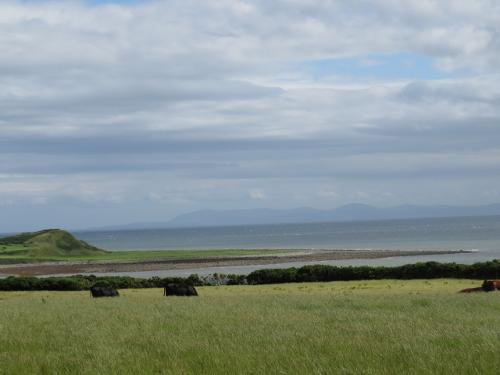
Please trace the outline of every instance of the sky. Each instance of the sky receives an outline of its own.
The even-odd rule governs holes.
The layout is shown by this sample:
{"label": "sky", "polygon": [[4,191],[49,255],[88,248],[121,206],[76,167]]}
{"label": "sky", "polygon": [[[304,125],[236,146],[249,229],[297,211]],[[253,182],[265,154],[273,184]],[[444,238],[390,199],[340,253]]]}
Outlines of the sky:
{"label": "sky", "polygon": [[204,209],[316,207],[328,209],[355,202],[385,207],[403,204],[481,205],[500,201],[500,2],[493,0],[309,0],[289,0],[43,1],[0,1],[0,232],[30,230],[50,227],[83,228],[139,222],[161,222],[185,212]]}

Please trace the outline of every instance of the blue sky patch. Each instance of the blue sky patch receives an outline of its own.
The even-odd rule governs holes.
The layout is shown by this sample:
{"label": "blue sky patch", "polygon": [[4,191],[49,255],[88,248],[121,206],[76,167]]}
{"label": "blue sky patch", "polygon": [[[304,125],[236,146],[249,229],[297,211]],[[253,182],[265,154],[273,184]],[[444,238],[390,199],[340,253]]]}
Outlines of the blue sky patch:
{"label": "blue sky patch", "polygon": [[390,54],[371,54],[363,56],[333,59],[309,60],[301,64],[300,68],[309,72],[313,78],[320,79],[329,76],[358,77],[369,78],[392,79],[422,79],[427,80],[448,78],[457,76],[458,72],[452,72],[440,70],[436,65],[432,59],[426,56],[408,52],[399,52]]}

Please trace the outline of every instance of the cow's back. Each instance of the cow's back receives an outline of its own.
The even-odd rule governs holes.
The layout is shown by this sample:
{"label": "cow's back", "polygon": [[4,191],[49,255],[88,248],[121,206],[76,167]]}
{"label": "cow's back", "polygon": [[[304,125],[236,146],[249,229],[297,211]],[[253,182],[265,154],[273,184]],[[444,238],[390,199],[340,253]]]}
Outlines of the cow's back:
{"label": "cow's back", "polygon": [[460,291],[460,293],[467,293],[482,292],[484,291],[482,287],[478,287],[474,288],[467,288]]}
{"label": "cow's back", "polygon": [[101,297],[118,297],[119,293],[115,288],[102,286],[94,286],[90,289],[92,297],[96,298]]}
{"label": "cow's back", "polygon": [[185,284],[176,284],[170,283],[165,286],[164,293],[165,296],[196,296],[198,295],[196,290],[193,286]]}
{"label": "cow's back", "polygon": [[500,290],[500,280],[485,280],[482,285],[482,289],[486,291],[493,291]]}

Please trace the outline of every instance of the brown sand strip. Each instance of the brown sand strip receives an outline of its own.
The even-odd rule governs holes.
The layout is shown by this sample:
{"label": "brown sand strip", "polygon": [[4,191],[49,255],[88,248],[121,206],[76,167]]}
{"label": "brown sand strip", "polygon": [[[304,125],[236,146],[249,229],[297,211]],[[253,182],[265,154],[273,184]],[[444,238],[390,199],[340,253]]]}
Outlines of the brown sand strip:
{"label": "brown sand strip", "polygon": [[153,260],[133,262],[112,263],[104,262],[63,262],[41,263],[21,264],[0,266],[0,274],[27,276],[36,276],[62,274],[129,272],[200,268],[232,266],[263,265],[296,262],[308,262],[334,260],[369,259],[409,256],[421,256],[468,253],[468,251],[461,250],[455,251],[412,251],[390,250],[306,250],[277,255],[218,257],[165,260]]}

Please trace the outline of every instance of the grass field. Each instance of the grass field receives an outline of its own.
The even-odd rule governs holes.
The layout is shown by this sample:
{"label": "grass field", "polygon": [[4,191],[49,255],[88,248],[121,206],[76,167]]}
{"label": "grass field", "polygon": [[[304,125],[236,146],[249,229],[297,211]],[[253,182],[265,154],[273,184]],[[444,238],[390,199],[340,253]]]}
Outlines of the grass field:
{"label": "grass field", "polygon": [[16,235],[0,238],[0,264],[25,263],[56,261],[115,262],[164,260],[187,259],[215,257],[227,257],[257,255],[269,255],[286,252],[291,252],[291,250],[270,250],[262,249],[250,250],[239,249],[201,250],[169,250],[131,251],[108,251],[97,248],[76,238],[69,232],[58,229],[49,229],[41,231],[21,233]]}
{"label": "grass field", "polygon": [[145,251],[141,250],[121,251],[117,251],[94,255],[58,256],[51,255],[49,256],[26,256],[23,252],[27,249],[22,245],[0,245],[0,264],[15,263],[26,263],[56,261],[81,261],[90,262],[94,261],[99,262],[116,262],[139,261],[160,260],[189,259],[211,257],[245,256],[254,255],[271,255],[281,253],[289,253],[294,250],[275,250],[257,249],[253,250],[235,249],[205,250],[153,250]]}
{"label": "grass field", "polygon": [[88,292],[0,292],[0,373],[6,374],[347,374],[497,374],[500,367],[500,293],[456,294],[459,289],[478,285],[478,281],[458,280],[382,281],[212,287],[199,288],[199,298],[163,297],[160,289],[121,291],[122,297],[113,299],[90,299]]}

